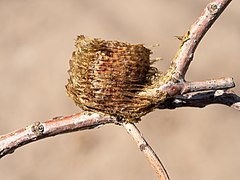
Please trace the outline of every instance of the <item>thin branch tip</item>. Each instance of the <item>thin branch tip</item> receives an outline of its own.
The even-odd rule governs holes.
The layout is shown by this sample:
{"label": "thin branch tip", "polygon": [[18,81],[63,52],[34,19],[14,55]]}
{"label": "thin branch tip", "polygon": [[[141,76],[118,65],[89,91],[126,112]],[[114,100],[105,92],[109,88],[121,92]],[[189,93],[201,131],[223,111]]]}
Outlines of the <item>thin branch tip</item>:
{"label": "thin branch tip", "polygon": [[178,79],[184,78],[186,73],[193,58],[193,56],[198,45],[203,37],[217,19],[225,9],[231,1],[232,0],[214,0],[208,4],[199,17],[191,26],[186,32],[178,50],[172,62],[172,66],[175,67],[176,72],[175,77]]}
{"label": "thin branch tip", "polygon": [[169,176],[165,168],[160,160],[154,151],[144,138],[142,134],[138,128],[132,123],[123,123],[123,128],[124,126],[127,131],[129,135],[130,134],[138,146],[138,147],[144,154],[148,160],[153,169],[154,169],[160,180],[169,180]]}

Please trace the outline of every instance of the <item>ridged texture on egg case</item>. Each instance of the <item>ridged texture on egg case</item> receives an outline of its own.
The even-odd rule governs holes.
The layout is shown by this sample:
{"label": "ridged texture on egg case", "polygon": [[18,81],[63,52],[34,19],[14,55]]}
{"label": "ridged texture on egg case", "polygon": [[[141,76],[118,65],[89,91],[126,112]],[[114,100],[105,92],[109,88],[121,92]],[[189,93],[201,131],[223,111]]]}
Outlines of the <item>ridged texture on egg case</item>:
{"label": "ridged texture on egg case", "polygon": [[151,100],[137,95],[149,82],[152,70],[151,66],[150,57],[151,51],[140,44],[135,45],[117,41],[107,41],[99,39],[91,39],[82,35],[77,37],[76,42],[76,51],[73,52],[70,62],[70,68],[68,72],[70,77],[66,86],[68,95],[74,100],[74,102],[84,110],[100,112],[115,116],[119,116],[131,121],[136,121],[148,111]]}

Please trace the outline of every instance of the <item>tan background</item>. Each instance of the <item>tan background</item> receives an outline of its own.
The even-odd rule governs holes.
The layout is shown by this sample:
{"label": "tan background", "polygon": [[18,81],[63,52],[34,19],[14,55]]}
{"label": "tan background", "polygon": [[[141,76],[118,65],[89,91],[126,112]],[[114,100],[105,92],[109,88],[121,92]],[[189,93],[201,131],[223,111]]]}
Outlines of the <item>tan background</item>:
{"label": "tan background", "polygon": [[[74,39],[80,34],[107,39],[115,39],[135,43],[143,43],[149,46],[159,43],[160,47],[154,49],[154,57],[163,57],[164,61],[156,63],[161,70],[166,69],[178,46],[178,41],[173,36],[183,34],[209,1],[193,0],[178,1],[156,0],[84,0],[53,1],[41,0],[27,0],[23,1],[13,0],[0,0],[0,110],[0,135],[38,121],[43,121],[55,116],[72,114],[80,111],[66,95],[64,86],[67,78],[68,61],[74,48]],[[240,160],[240,125],[239,112],[227,107],[219,105],[212,105],[204,109],[186,108],[174,110],[158,110],[144,117],[138,125],[167,168],[172,180],[239,180]],[[55,179],[64,180],[85,179],[90,180],[157,179],[142,153],[138,149],[133,141],[123,128],[109,125],[96,130],[72,133],[47,139],[22,147],[13,154],[5,157],[0,161],[0,178],[6,180],[48,180]],[[205,37],[197,50],[194,60],[187,75],[187,80],[199,80],[227,76],[234,77],[237,86],[234,90],[240,94],[239,58],[240,22],[240,2],[235,0],[228,8]]]}

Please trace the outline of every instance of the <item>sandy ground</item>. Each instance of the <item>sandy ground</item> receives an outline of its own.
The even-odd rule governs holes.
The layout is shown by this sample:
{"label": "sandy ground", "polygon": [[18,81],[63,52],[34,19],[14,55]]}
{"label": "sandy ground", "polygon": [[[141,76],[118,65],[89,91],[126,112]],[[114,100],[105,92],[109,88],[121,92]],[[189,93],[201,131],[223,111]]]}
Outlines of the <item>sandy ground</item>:
{"label": "sandy ground", "polygon": [[[68,61],[74,48],[74,40],[79,34],[106,39],[125,41],[133,43],[143,43],[149,46],[160,43],[160,47],[154,48],[154,57],[161,57],[165,60],[156,63],[160,70],[166,69],[178,46],[178,41],[173,36],[182,35],[185,31],[201,12],[204,7],[209,1],[194,0],[173,1],[161,0],[132,0],[128,1],[112,0],[70,0],[66,1],[28,0],[23,1],[13,0],[0,0],[0,7],[0,87],[0,135],[38,121],[43,121],[55,116],[72,114],[80,111],[66,95],[64,86],[67,80]],[[138,126],[142,131],[165,165],[172,180],[239,180],[240,160],[240,125],[239,112],[227,107],[219,105],[212,105],[202,109],[192,108],[183,108],[175,110],[157,110],[145,116]],[[84,179],[88,180],[157,179],[142,153],[138,149],[133,141],[123,128],[109,125],[96,130],[72,133],[43,140],[20,148],[16,152],[1,159],[0,166],[0,178],[6,180],[49,180],[53,179],[66,180]],[[221,77],[234,77],[236,84],[235,91],[240,94],[239,56],[240,24],[240,1],[234,1],[226,10],[205,37],[198,48],[187,75],[187,80],[200,80]]]}

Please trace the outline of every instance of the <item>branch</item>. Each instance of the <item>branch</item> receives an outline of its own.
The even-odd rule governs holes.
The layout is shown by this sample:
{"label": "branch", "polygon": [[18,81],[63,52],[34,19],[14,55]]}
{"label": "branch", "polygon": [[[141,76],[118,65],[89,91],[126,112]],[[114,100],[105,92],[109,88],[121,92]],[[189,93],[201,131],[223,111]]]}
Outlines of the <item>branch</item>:
{"label": "branch", "polygon": [[35,141],[53,136],[61,134],[66,133],[88,129],[92,129],[97,128],[106,124],[114,123],[119,125],[119,124],[126,128],[128,132],[133,138],[138,145],[139,148],[145,155],[161,180],[169,180],[167,173],[161,162],[153,150],[141,134],[141,133],[134,124],[117,122],[117,118],[105,115],[89,112],[85,112],[77,114],[63,117],[57,117],[49,120],[45,122],[37,122],[24,128],[15,131],[4,135],[0,136],[0,159],[6,155],[14,152],[18,148]]}
{"label": "branch", "polygon": [[218,90],[216,91],[204,92],[191,95],[179,96],[174,97],[169,99],[164,103],[158,105],[158,108],[161,109],[174,109],[180,107],[197,107],[202,108],[208,105],[213,104],[221,104],[226,105],[236,110],[240,111],[240,97],[233,92],[229,90],[225,91],[226,90]]}
{"label": "branch", "polygon": [[[143,95],[148,94],[154,98],[154,93],[159,95],[159,90],[169,95],[170,97],[156,107],[162,109],[188,106],[195,107],[203,107],[209,104],[218,103],[227,105],[240,111],[240,97],[229,91],[224,91],[221,89],[228,89],[234,87],[234,81],[230,78],[224,78],[206,81],[192,82],[185,82],[184,78],[188,68],[193,58],[194,53],[197,46],[207,31],[232,0],[214,0],[208,4],[201,15],[185,34],[178,51],[175,56],[167,73],[165,81],[159,83],[159,87],[154,88],[142,93]],[[165,169],[157,156],[143,137],[141,133],[134,124],[118,122],[117,118],[101,114],[86,112],[81,113],[65,117],[57,117],[42,123],[38,122],[26,127],[5,135],[0,136],[0,158],[10,153],[14,152],[14,150],[26,144],[45,138],[60,134],[72,132],[80,130],[91,129],[107,124],[112,123],[120,124],[126,128],[128,132],[133,138],[138,145],[140,149],[145,155],[161,180],[168,180],[169,178]],[[194,95],[182,95],[187,93],[203,91],[204,90],[214,90],[214,91],[198,93]]]}
{"label": "branch", "polygon": [[199,43],[208,30],[224,10],[228,5],[231,1],[232,0],[214,0],[210,3],[209,3],[203,11],[200,17],[196,20],[185,34],[183,38],[182,37],[182,42],[172,62],[171,66],[173,69],[169,69],[170,72],[174,69],[174,72],[173,77],[178,80],[184,79],[185,75],[192,60],[194,55],[195,50],[197,47]]}
{"label": "branch", "polygon": [[[175,56],[172,61],[170,66],[166,74],[157,82],[152,87],[148,88],[144,91],[139,93],[140,96],[152,97],[159,100],[159,92],[165,93],[171,97],[177,95],[184,94],[190,92],[198,92],[208,90],[212,90],[227,89],[231,88],[235,86],[232,78],[224,78],[206,81],[192,82],[185,82],[185,75],[192,60],[196,49],[202,38],[231,1],[232,0],[214,0],[208,4],[196,21],[190,27],[182,38],[180,46]],[[164,102],[167,97],[164,97],[162,102]],[[157,105],[160,101],[156,103]]]}
{"label": "branch", "polygon": [[181,94],[185,94],[191,92],[195,92],[209,90],[227,89],[235,87],[235,85],[232,78],[221,78],[217,79],[201,81],[189,82],[184,83],[184,85],[182,89]]}
{"label": "branch", "polygon": [[105,116],[95,113],[89,113],[83,112],[85,113],[81,113],[69,116],[63,117],[57,117],[42,123],[38,122],[35,123],[26,127],[7,134],[0,136],[0,158],[10,153],[14,153],[14,150],[26,144],[45,138],[53,136],[60,134],[72,132],[80,130],[91,129],[107,124],[116,122],[115,118],[109,116]]}
{"label": "branch", "polygon": [[169,176],[168,176],[167,172],[164,167],[160,160],[151,147],[146,141],[141,133],[134,124],[128,123],[123,123],[122,125],[125,127],[128,132],[133,138],[134,140],[137,144],[140,150],[144,153],[151,165],[153,169],[154,169],[160,180],[169,180]]}
{"label": "branch", "polygon": [[161,89],[164,91],[168,93],[168,95],[173,96],[181,94],[182,95],[187,93],[196,92],[200,92],[210,90],[216,90],[227,89],[235,87],[235,82],[234,84],[233,78],[220,78],[218,79],[206,80],[202,81],[186,82],[172,83],[166,85]]}

